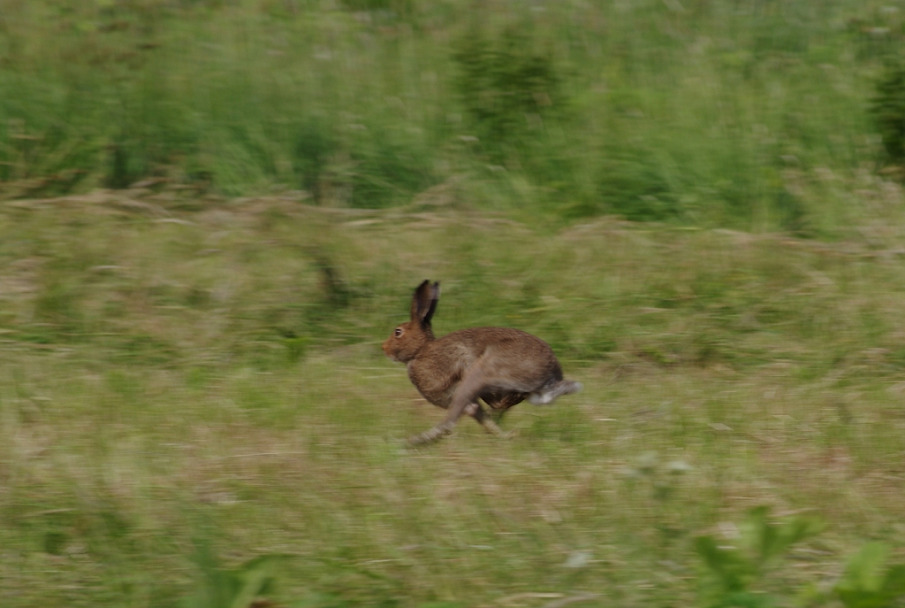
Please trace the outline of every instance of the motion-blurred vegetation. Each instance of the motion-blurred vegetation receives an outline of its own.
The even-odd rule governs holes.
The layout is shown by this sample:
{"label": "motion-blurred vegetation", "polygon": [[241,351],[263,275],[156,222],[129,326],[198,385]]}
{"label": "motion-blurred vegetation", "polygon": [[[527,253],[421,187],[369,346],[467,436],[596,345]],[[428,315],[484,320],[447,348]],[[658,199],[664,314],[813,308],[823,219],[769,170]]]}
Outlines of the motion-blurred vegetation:
{"label": "motion-blurred vegetation", "polygon": [[892,3],[837,0],[831,2],[683,1],[508,3],[298,0],[98,0],[76,3],[14,0],[5,4],[0,24],[0,170],[6,196],[64,194],[155,180],[227,195],[255,195],[302,188],[320,205],[373,208],[401,205],[438,184],[455,184],[460,201],[476,208],[521,211],[525,217],[576,218],[615,213],[628,218],[755,229],[785,229],[809,235],[834,235],[865,210],[850,200],[858,172],[874,169],[884,147],[897,162],[901,155],[901,86],[895,83],[905,31],[903,11]]}
{"label": "motion-blurred vegetation", "polygon": [[[7,0],[0,16],[0,605],[243,608],[661,606],[897,606],[903,591],[905,440],[905,192],[902,185],[904,8],[873,1],[653,0],[599,2],[351,0]],[[494,440],[466,419],[446,442],[419,452],[403,452],[400,440],[435,423],[443,413],[419,400],[402,367],[383,358],[378,344],[407,313],[411,288],[427,277],[444,284],[436,332],[480,325],[518,326],[547,340],[585,390],[546,409],[520,404],[501,423],[515,438]]]}
{"label": "motion-blurred vegetation", "polygon": [[[586,221],[552,233],[494,215],[426,204],[386,210],[350,210],[311,206],[285,196],[219,200],[135,188],[48,199],[5,201],[0,211],[0,595],[7,606],[233,606],[260,592],[281,606],[544,606],[616,596],[620,606],[711,605],[742,597],[761,603],[808,590],[808,606],[836,606],[841,596],[822,592],[839,584],[850,600],[897,597],[901,575],[871,563],[843,580],[840,566],[867,541],[882,541],[890,564],[905,563],[901,509],[905,415],[901,407],[905,361],[905,266],[900,262],[904,223],[885,216],[859,226],[860,235],[830,243],[779,235],[658,227],[612,219]],[[410,289],[425,276],[441,278],[446,291],[435,326],[439,333],[481,324],[516,325],[550,341],[570,375],[585,383],[585,391],[548,409],[519,405],[502,423],[516,438],[500,442],[466,419],[452,438],[423,452],[403,452],[403,438],[436,422],[443,413],[419,400],[402,367],[383,358],[378,344],[407,313]],[[795,545],[781,574],[752,579],[748,588],[713,581],[701,590],[697,537],[724,533],[750,506],[773,505],[776,520],[805,511],[826,521],[824,533]],[[861,195],[905,210],[905,192],[865,176]]]}

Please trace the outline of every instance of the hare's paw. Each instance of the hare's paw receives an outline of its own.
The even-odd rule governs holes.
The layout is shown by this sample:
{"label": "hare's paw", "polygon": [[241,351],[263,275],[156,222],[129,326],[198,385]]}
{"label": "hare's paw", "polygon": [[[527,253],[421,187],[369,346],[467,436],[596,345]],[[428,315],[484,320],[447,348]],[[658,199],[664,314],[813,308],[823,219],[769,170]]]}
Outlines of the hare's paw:
{"label": "hare's paw", "polygon": [[417,447],[434,442],[444,437],[452,432],[454,425],[445,423],[443,423],[425,432],[409,438],[406,443],[407,443],[408,447]]}
{"label": "hare's paw", "polygon": [[502,439],[511,439],[518,435],[516,431],[503,431],[490,417],[483,417],[480,421],[484,429],[490,434]]}
{"label": "hare's paw", "polygon": [[509,440],[514,439],[519,436],[518,430],[512,429],[514,430],[502,431],[500,435],[499,434],[500,439]]}
{"label": "hare's paw", "polygon": [[553,386],[543,391],[536,392],[529,395],[529,402],[535,405],[545,405],[551,403],[561,396],[578,392],[582,389],[582,383],[569,380],[563,380]]}

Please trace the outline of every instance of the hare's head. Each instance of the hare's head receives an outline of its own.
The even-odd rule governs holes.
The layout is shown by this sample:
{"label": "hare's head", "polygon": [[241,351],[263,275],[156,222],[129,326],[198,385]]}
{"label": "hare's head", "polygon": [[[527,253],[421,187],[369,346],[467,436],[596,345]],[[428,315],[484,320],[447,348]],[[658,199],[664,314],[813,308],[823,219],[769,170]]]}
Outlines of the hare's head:
{"label": "hare's head", "polygon": [[431,327],[431,319],[435,311],[439,297],[439,283],[425,280],[418,287],[414,293],[411,306],[410,320],[397,326],[387,340],[382,344],[382,348],[386,355],[396,361],[406,363],[415,358],[420,350],[428,343],[435,339]]}

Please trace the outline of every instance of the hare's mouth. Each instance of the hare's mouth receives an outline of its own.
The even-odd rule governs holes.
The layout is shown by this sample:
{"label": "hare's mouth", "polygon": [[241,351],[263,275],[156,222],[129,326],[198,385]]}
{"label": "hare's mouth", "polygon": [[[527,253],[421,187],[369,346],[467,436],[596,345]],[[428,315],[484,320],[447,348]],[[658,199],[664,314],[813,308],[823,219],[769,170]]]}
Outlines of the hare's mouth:
{"label": "hare's mouth", "polygon": [[400,361],[396,353],[391,350],[385,342],[382,346],[382,349],[386,356],[393,361]]}

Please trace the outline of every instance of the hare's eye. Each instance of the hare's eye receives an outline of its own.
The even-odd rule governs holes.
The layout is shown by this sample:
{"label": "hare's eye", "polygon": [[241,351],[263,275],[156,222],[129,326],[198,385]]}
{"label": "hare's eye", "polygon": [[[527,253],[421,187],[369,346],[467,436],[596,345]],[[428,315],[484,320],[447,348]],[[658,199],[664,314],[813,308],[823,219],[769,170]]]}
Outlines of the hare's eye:
{"label": "hare's eye", "polygon": [[403,335],[404,331],[402,328],[397,327],[394,331],[394,337],[399,338]]}

